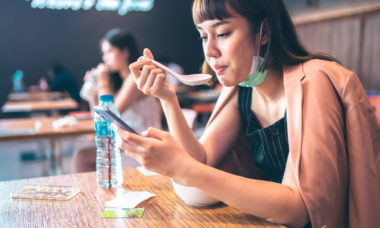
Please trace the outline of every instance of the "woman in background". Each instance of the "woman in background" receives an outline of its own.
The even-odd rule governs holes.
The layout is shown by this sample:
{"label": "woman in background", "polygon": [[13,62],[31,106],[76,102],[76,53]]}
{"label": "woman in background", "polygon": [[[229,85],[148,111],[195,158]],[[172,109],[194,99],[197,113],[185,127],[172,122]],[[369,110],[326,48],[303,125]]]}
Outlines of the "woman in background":
{"label": "woman in background", "polygon": [[[121,148],[150,170],[172,177],[177,181],[195,187],[233,207],[250,214],[292,227],[377,227],[380,209],[380,129],[372,108],[357,76],[327,56],[311,54],[298,41],[294,26],[282,0],[195,0],[193,6],[193,19],[201,37],[205,58],[215,73],[223,89],[204,133],[199,142],[186,124],[172,86],[166,81],[164,72],[151,64],[152,52],[144,50],[145,57],[134,63],[130,67],[139,89],[160,99],[169,127],[170,133],[150,127],[144,137],[117,128],[123,140]],[[231,155],[232,148],[237,162],[242,158],[243,163],[234,163],[238,175],[215,168]]]}
{"label": "woman in background", "polygon": [[[99,95],[106,94],[110,94],[114,96],[114,101],[115,105],[121,114],[121,118],[133,128],[140,133],[149,127],[153,127],[161,129],[162,112],[161,107],[157,99],[151,96],[147,96],[137,88],[129,69],[129,63],[137,60],[138,52],[136,41],[132,35],[119,29],[112,29],[100,40],[100,46],[103,62],[99,64],[96,68],[86,73],[85,77],[85,84],[82,88],[81,93],[82,97],[90,102],[90,106],[98,104]],[[92,147],[83,149],[78,152],[76,156],[75,161],[77,172],[95,170],[96,149],[93,145]]]}

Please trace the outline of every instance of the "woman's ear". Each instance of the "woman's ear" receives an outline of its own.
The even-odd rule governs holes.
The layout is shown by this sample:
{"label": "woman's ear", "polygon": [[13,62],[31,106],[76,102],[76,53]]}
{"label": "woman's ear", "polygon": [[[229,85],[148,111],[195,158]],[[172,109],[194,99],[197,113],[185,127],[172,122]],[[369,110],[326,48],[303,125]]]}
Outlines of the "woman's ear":
{"label": "woman's ear", "polygon": [[262,33],[261,46],[262,46],[266,45],[269,41],[269,32],[267,19],[264,19],[263,22]]}

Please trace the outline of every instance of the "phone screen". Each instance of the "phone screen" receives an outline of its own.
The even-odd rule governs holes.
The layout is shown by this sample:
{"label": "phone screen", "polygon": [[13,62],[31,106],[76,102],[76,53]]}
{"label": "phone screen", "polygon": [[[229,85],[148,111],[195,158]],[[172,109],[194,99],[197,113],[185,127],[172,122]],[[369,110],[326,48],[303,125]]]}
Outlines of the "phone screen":
{"label": "phone screen", "polygon": [[123,129],[135,134],[136,134],[140,135],[132,128],[126,123],[117,116],[109,109],[106,107],[98,106],[94,106],[94,111],[100,115],[104,118],[111,123],[115,123],[120,127]]}

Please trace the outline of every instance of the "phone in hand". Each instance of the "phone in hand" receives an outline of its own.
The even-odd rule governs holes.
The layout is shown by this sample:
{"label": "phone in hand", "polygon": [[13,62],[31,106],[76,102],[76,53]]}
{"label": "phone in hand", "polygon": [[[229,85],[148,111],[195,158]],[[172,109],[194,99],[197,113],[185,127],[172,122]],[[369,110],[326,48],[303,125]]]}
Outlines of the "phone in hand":
{"label": "phone in hand", "polygon": [[94,106],[94,111],[100,115],[109,122],[111,123],[115,123],[116,124],[123,129],[135,134],[139,135],[139,133],[138,133],[126,123],[117,116],[107,107],[98,106]]}

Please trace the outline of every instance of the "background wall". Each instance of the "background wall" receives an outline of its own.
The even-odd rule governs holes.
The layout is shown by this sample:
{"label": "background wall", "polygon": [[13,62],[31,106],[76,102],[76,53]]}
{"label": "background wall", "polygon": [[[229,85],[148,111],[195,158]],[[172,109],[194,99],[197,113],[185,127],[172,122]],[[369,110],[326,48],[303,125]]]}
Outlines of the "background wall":
{"label": "background wall", "polygon": [[380,66],[379,62],[380,54],[380,3],[370,3],[354,6],[348,6],[335,9],[331,9],[300,15],[293,17],[294,22],[300,39],[308,49],[314,52],[325,52],[337,58],[343,65],[357,74],[366,90],[380,91]]}
{"label": "background wall", "polygon": [[[152,10],[148,12],[129,12],[122,17],[115,12],[105,11],[100,12],[93,9],[86,11],[39,9],[34,9],[30,7],[31,0],[0,0],[0,92],[4,92],[11,84],[11,77],[17,69],[23,70],[25,74],[24,82],[28,85],[37,84],[39,78],[45,75],[47,67],[57,61],[61,62],[76,78],[80,85],[85,71],[97,65],[101,60],[98,45],[99,40],[109,29],[117,27],[124,28],[134,34],[138,41],[140,49],[147,47],[151,48],[154,53],[166,56],[181,65],[187,74],[197,72],[203,60],[203,56],[199,36],[192,22],[191,11],[192,0],[155,0]],[[309,12],[299,16],[293,14],[301,40],[310,50],[327,52],[341,60],[345,66],[355,71],[361,79],[366,89],[371,90],[380,90],[379,67],[378,61],[379,57],[379,11],[379,4],[361,7],[357,9],[340,12],[326,8],[310,9],[310,11],[317,11],[316,15]],[[304,0],[285,0],[292,12],[296,11],[297,7],[304,6]],[[320,14],[326,10],[330,12]],[[371,0],[376,3],[380,0]]]}
{"label": "background wall", "polygon": [[198,39],[199,35],[193,24],[191,14],[191,6],[192,0],[155,0],[152,10],[148,12],[129,12],[123,17],[112,11],[104,11],[100,12],[93,9],[86,11],[39,9],[30,8],[30,0],[0,0],[0,91],[10,85],[12,75],[18,68],[25,72],[24,81],[26,85],[37,84],[39,78],[45,75],[47,67],[58,61],[62,63],[76,78],[80,85],[85,71],[97,65],[101,59],[98,47],[99,40],[109,29],[117,27],[124,28],[134,34],[141,50],[145,47],[149,47],[154,53],[166,56],[181,65],[187,73],[198,71],[203,59],[201,43]]}

